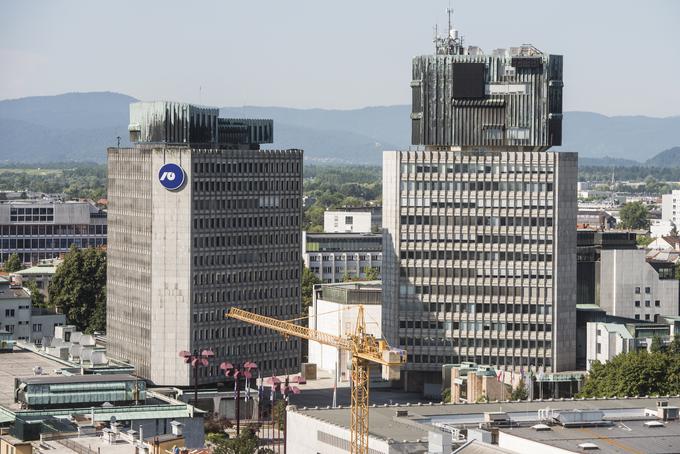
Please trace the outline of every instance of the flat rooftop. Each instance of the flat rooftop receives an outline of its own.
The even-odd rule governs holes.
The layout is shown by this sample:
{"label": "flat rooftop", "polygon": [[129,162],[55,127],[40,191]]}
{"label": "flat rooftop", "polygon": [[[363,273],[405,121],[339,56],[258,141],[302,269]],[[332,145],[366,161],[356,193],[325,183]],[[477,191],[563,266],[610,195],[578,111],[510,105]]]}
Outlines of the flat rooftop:
{"label": "flat rooftop", "polygon": [[651,427],[645,425],[645,421],[633,421],[627,420],[617,422],[611,426],[570,428],[554,425],[548,430],[537,431],[529,427],[499,429],[502,433],[515,436],[572,452],[580,452],[579,445],[585,443],[594,443],[598,447],[594,452],[606,454],[654,453],[659,454],[665,453],[667,454],[680,452],[680,421],[658,422],[662,425]]}
{"label": "flat rooftop", "polygon": [[[429,431],[434,427],[477,427],[484,419],[484,412],[506,412],[511,419],[518,422],[527,422],[538,421],[538,411],[548,407],[553,410],[602,410],[605,414],[605,419],[624,419],[631,418],[644,419],[644,409],[656,409],[657,400],[667,401],[669,406],[680,406],[680,396],[673,397],[645,398],[538,400],[530,402],[499,402],[483,404],[423,404],[375,406],[369,409],[370,424],[369,429],[371,435],[378,438],[411,442],[427,440]],[[349,429],[350,425],[350,409],[346,406],[341,408],[326,408],[314,409],[298,408],[293,410],[307,416]],[[396,417],[396,410],[408,410],[408,416]],[[676,446],[680,446],[680,438],[676,438]],[[680,425],[677,420],[672,424]]]}
{"label": "flat rooftop", "polygon": [[19,410],[19,404],[14,404],[14,381],[15,377],[36,377],[33,371],[34,367],[38,366],[42,368],[43,373],[52,377],[58,377],[54,372],[55,369],[60,369],[66,367],[66,364],[48,358],[28,351],[19,350],[15,349],[13,353],[0,353],[0,406],[13,410]]}

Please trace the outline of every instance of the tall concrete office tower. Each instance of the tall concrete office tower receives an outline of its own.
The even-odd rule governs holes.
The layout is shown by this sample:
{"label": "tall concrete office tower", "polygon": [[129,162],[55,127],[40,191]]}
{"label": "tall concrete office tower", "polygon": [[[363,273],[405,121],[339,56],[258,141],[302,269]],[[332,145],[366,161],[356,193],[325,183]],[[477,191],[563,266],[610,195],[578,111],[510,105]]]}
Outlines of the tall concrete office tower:
{"label": "tall concrete office tower", "polygon": [[107,352],[110,356],[133,363],[139,375],[157,384],[188,385],[193,383],[193,374],[177,353],[211,348],[216,355],[209,366],[199,368],[199,384],[225,380],[219,369],[219,362],[253,360],[266,372],[291,370],[299,365],[299,343],[236,321],[223,319],[228,307],[237,306],[254,312],[289,319],[300,313],[302,150],[260,150],[260,143],[272,143],[273,125],[271,120],[237,120],[218,118],[218,109],[169,102],[133,103],[130,107],[130,136],[134,147],[108,150],[109,243],[108,250]]}
{"label": "tall concrete office tower", "polygon": [[577,154],[546,151],[561,142],[562,108],[562,56],[545,54],[532,46],[493,50],[491,56],[474,47],[464,47],[458,33],[450,27],[448,36],[435,39],[436,53],[413,58],[412,100],[412,150],[383,153],[383,284],[383,331],[390,343],[409,351],[409,364],[405,367],[408,386],[440,380],[442,364],[469,361],[515,370],[565,371],[575,367],[576,275],[575,247]]}

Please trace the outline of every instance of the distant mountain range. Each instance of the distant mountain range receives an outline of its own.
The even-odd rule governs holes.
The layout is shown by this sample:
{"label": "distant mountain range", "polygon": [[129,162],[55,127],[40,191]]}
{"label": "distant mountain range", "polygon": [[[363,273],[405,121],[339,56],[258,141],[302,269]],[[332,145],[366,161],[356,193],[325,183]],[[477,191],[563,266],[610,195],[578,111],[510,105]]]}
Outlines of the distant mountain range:
{"label": "distant mountain range", "polygon": [[[106,147],[115,146],[119,135],[122,147],[127,145],[128,104],[136,100],[128,95],[108,92],[78,93],[0,101],[0,162],[42,163],[64,161],[105,161]],[[406,148],[410,142],[410,106],[396,105],[348,110],[298,109],[279,107],[221,107],[222,116],[272,118],[274,122],[275,147],[304,149],[306,162],[380,164],[383,150]],[[582,165],[680,165],[680,116],[661,118],[634,116],[609,117],[591,112],[566,112],[564,119],[564,144],[559,150],[578,151]]]}

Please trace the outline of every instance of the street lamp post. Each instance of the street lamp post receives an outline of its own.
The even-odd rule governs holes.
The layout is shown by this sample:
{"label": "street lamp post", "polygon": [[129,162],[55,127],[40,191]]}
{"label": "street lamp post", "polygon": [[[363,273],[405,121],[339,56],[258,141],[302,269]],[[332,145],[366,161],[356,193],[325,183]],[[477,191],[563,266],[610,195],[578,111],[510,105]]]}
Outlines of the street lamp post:
{"label": "street lamp post", "polygon": [[198,401],[198,368],[200,365],[204,366],[208,366],[210,359],[214,357],[214,353],[210,349],[203,350],[200,352],[196,349],[193,354],[186,351],[180,351],[179,356],[183,358],[185,363],[190,364],[194,371],[194,406],[197,407]]}
{"label": "street lamp post", "polygon": [[247,361],[240,367],[235,367],[232,363],[224,362],[219,366],[224,372],[226,377],[234,377],[236,413],[236,429],[237,437],[240,433],[240,389],[239,380],[242,375],[245,378],[248,395],[249,397],[250,393],[249,385],[252,374],[257,368],[256,362]]}

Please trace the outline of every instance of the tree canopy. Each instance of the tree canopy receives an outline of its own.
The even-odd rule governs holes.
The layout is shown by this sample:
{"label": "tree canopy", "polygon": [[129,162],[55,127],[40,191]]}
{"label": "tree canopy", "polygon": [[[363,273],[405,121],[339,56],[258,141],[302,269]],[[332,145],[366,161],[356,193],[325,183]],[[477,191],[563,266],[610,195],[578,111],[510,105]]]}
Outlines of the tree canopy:
{"label": "tree canopy", "polygon": [[648,352],[644,350],[640,352],[631,352],[617,355],[606,363],[594,362],[578,397],[644,396],[649,395],[675,395],[680,394],[680,341],[674,343],[665,351]]}
{"label": "tree canopy", "polygon": [[61,309],[70,323],[75,325],[77,329],[90,333],[96,331],[105,331],[106,327],[106,253],[99,249],[92,248],[80,249],[73,245],[65,256],[63,262],[57,269],[48,289],[50,304]]}
{"label": "tree canopy", "polygon": [[273,453],[273,451],[267,448],[263,448],[259,446],[259,439],[255,433],[251,428],[244,428],[240,433],[238,437],[232,439],[228,439],[218,442],[213,450],[213,454],[266,454]]}
{"label": "tree canopy", "polygon": [[636,201],[624,204],[620,211],[621,227],[631,229],[647,229],[649,226],[649,212],[646,206],[641,201]]}
{"label": "tree canopy", "polygon": [[12,253],[8,258],[4,264],[4,271],[10,273],[18,271],[24,268],[18,254]]}
{"label": "tree canopy", "polygon": [[303,316],[308,315],[309,307],[311,307],[313,299],[313,289],[314,285],[322,283],[319,279],[308,267],[303,264],[303,270],[301,282],[302,306],[302,312]]}
{"label": "tree canopy", "polygon": [[28,289],[31,294],[31,298],[32,306],[37,308],[41,308],[45,307],[45,294],[41,293],[35,281],[31,280],[28,280],[23,283],[24,287]]}

